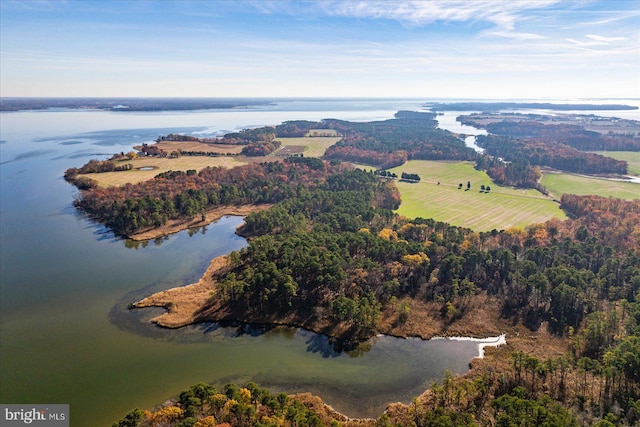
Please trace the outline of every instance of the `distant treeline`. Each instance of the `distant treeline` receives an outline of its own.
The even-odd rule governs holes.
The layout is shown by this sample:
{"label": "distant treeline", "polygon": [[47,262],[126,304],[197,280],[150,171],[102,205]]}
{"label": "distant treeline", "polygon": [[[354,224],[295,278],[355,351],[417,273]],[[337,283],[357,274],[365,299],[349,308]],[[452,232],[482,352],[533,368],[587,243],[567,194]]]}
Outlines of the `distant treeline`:
{"label": "distant treeline", "polygon": [[89,109],[119,111],[159,111],[213,109],[225,109],[263,105],[268,105],[272,102],[262,99],[202,98],[0,98],[0,111],[38,110],[51,109]]}
{"label": "distant treeline", "polygon": [[182,134],[167,134],[169,135],[159,136],[156,140],[156,142],[171,141],[184,141],[204,143],[221,143],[219,138],[203,138]]}
{"label": "distant treeline", "polygon": [[488,135],[479,135],[476,139],[476,144],[485,149],[487,154],[509,161],[518,162],[527,162],[533,165],[546,166],[557,169],[571,172],[589,174],[627,174],[627,162],[618,160],[593,153],[582,152],[568,145],[541,138],[518,139],[504,136]]}
{"label": "distant treeline", "polygon": [[429,103],[424,106],[435,111],[495,111],[507,109],[540,109],[565,111],[578,110],[634,110],[639,108],[634,106],[619,104],[604,104],[600,105],[594,104],[567,104],[545,103],[509,102],[457,102],[453,103]]}
{"label": "distant treeline", "polygon": [[472,149],[465,146],[464,142],[453,136],[450,132],[436,128],[437,122],[433,113],[404,111],[399,111],[393,119],[382,121],[361,123],[336,120],[325,120],[326,125],[344,135],[341,140],[326,151],[325,158],[330,159],[337,159],[368,164],[384,169],[400,166],[408,160],[414,159],[433,160],[474,160],[478,156]]}
{"label": "distant treeline", "polygon": [[560,124],[545,124],[534,121],[515,121],[507,120],[481,125],[474,121],[472,116],[462,116],[459,122],[472,126],[485,128],[490,134],[513,137],[520,139],[534,139],[550,141],[570,146],[583,151],[593,151],[597,150],[608,151],[640,151],[640,139],[622,135],[603,135],[597,132],[586,130],[578,125]]}

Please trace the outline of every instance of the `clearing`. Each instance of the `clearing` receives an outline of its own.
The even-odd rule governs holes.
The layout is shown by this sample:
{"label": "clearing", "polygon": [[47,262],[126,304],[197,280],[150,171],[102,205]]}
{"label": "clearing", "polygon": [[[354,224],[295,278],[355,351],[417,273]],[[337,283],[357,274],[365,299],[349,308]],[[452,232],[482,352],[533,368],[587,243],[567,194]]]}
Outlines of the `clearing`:
{"label": "clearing", "polygon": [[[338,136],[329,136],[331,137],[321,136],[317,137],[311,136],[304,136],[306,137],[286,138],[275,138],[282,143],[282,146],[272,154],[276,156],[302,152],[305,157],[313,157],[317,158],[322,157],[327,149],[342,138]],[[331,131],[322,129],[321,131]],[[292,149],[287,147],[296,147]]]}
{"label": "clearing", "polygon": [[120,186],[129,183],[133,184],[145,181],[151,179],[160,173],[171,170],[176,171],[186,171],[191,169],[200,170],[208,166],[217,167],[215,166],[230,168],[242,165],[246,163],[229,156],[214,157],[202,156],[181,156],[176,158],[142,157],[132,160],[127,160],[115,163],[118,164],[132,164],[133,170],[124,171],[82,174],[78,177],[85,177],[97,182],[98,185],[103,187],[114,186]]}

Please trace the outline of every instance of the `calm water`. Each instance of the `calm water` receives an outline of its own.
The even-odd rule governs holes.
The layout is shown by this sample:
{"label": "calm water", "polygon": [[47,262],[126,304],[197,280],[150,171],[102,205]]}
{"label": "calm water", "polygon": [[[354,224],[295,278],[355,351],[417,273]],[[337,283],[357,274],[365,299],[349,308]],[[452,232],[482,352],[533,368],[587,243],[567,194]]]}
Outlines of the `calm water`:
{"label": "calm water", "polygon": [[102,158],[170,132],[189,132],[202,135],[218,134],[251,126],[277,124],[285,120],[335,118],[350,120],[386,119],[399,109],[418,109],[419,101],[302,102],[298,101],[258,109],[154,113],[126,113],[63,111],[0,113],[0,401],[4,403],[70,403],[72,426],[107,426],[134,407],[150,408],[200,380],[220,385],[230,381],[255,381],[279,391],[312,391],[343,412],[353,416],[378,416],[389,401],[408,401],[441,377],[446,368],[457,374],[466,371],[470,359],[477,354],[477,343],[465,341],[398,339],[381,336],[354,353],[336,353],[325,337],[285,327],[265,332],[249,328],[223,328],[210,324],[174,330],[159,329],[147,322],[157,310],[127,311],[127,303],[152,292],[192,282],[202,274],[211,258],[241,247],[247,243],[233,233],[242,220],[231,216],[196,232],[184,232],[142,245],[132,245],[74,211],[71,203],[77,191],[61,178],[66,168],[83,164],[91,158]]}

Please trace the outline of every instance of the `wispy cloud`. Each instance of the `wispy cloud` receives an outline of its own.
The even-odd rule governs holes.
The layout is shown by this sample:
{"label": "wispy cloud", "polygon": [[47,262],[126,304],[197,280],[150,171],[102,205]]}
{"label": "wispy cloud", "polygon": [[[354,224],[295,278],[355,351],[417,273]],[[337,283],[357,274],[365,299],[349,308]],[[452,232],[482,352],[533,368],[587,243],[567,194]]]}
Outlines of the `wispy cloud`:
{"label": "wispy cloud", "polygon": [[370,95],[433,94],[433,89],[442,94],[505,93],[543,92],[554,95],[573,87],[574,93],[623,94],[636,87],[639,51],[637,23],[639,15],[627,2],[538,0],[289,0],[221,1],[217,2],[156,0],[129,2],[110,1],[94,2],[80,1],[32,3],[40,9],[32,12],[18,2],[0,0],[2,74],[0,80],[4,96],[50,94],[75,95],[120,94],[200,96],[315,95],[339,94]]}
{"label": "wispy cloud", "polygon": [[509,31],[514,29],[521,13],[529,10],[546,8],[558,3],[560,0],[500,1],[480,0],[474,1],[452,0],[443,0],[421,1],[417,0],[393,1],[373,0],[369,1],[325,2],[321,3],[323,10],[329,15],[336,15],[362,18],[391,19],[418,25],[424,25],[440,21],[447,22],[484,21],[494,24],[503,31]]}
{"label": "wispy cloud", "polygon": [[612,42],[628,40],[628,38],[624,37],[608,37],[597,35],[590,34],[585,36],[588,38],[599,42],[607,43],[611,43]]}
{"label": "wispy cloud", "polygon": [[635,10],[630,10],[607,12],[603,12],[604,17],[599,16],[596,20],[585,20],[581,22],[575,22],[574,25],[576,26],[585,27],[590,26],[588,27],[607,25],[611,24],[615,22],[631,20],[635,19],[640,17],[640,8]]}
{"label": "wispy cloud", "polygon": [[577,46],[584,47],[606,46],[608,47],[612,44],[616,42],[621,42],[629,40],[627,37],[609,37],[597,35],[590,34],[585,36],[586,40],[583,41],[572,38],[566,38],[565,40]]}

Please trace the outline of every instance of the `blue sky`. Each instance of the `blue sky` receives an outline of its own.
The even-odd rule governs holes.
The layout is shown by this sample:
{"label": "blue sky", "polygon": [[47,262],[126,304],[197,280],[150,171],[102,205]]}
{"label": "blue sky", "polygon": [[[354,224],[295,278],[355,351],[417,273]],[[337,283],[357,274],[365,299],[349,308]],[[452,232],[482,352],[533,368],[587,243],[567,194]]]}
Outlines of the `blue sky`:
{"label": "blue sky", "polygon": [[324,97],[511,98],[640,98],[640,0],[600,1],[535,0],[313,1],[250,1],[0,0],[0,95],[7,96]]}

